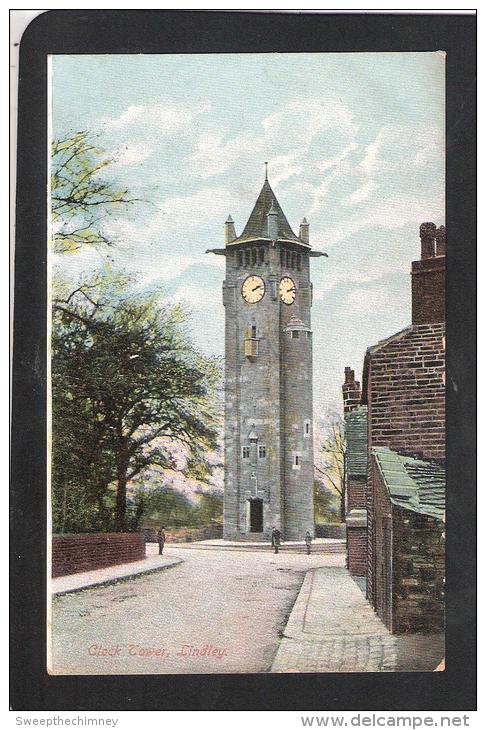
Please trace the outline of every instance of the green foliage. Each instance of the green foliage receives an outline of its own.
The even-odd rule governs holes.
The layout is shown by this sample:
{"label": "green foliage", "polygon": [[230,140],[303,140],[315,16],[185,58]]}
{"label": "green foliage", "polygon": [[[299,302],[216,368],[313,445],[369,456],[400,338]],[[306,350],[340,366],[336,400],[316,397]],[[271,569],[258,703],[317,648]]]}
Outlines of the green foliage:
{"label": "green foliage", "polygon": [[127,528],[127,483],[152,465],[175,471],[178,467],[167,443],[177,443],[187,449],[191,457],[187,469],[207,473],[209,469],[204,463],[206,453],[217,448],[218,413],[214,407],[214,393],[220,378],[220,364],[199,354],[192,345],[185,329],[185,316],[180,307],[163,305],[157,296],[144,297],[129,293],[123,279],[118,279],[108,272],[88,284],[82,285],[66,297],[58,296],[54,302],[52,346],[53,450],[53,503],[54,527],[55,531],[84,530],[91,521],[121,530]]}
{"label": "green foliage", "polygon": [[339,497],[333,489],[328,486],[322,479],[314,479],[314,519],[317,524],[339,522],[340,501]]}
{"label": "green foliage", "polygon": [[131,517],[133,526],[149,528],[157,528],[161,525],[168,527],[179,527],[186,526],[195,527],[222,523],[223,501],[222,495],[211,492],[199,492],[196,505],[183,495],[173,489],[161,487],[150,492],[139,491],[136,496],[130,508]]}
{"label": "green foliage", "polygon": [[115,161],[95,144],[92,135],[85,131],[80,131],[70,137],[53,141],[51,153],[51,218],[53,226],[53,240],[54,250],[58,253],[72,253],[86,246],[110,245],[109,241],[102,231],[101,222],[113,208],[125,206],[133,202],[126,189],[120,189],[115,182],[106,176],[107,168]]}
{"label": "green foliage", "polygon": [[345,522],[345,448],[344,421],[342,417],[334,414],[329,419],[320,448],[318,458],[318,462],[315,466],[315,470],[318,475],[320,480],[335,494],[339,496],[341,522]]}

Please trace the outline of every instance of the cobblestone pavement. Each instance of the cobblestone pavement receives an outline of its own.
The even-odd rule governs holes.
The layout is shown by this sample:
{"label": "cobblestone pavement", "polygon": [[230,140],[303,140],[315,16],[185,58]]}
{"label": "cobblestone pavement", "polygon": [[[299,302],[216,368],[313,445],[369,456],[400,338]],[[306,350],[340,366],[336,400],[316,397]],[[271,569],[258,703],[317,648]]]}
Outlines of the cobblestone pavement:
{"label": "cobblestone pavement", "polygon": [[357,584],[343,567],[324,567],[309,571],[283,634],[283,638],[272,667],[272,672],[379,672],[402,671],[433,671],[443,655],[443,636],[393,637],[376,615]]}
{"label": "cobblestone pavement", "polygon": [[181,558],[184,562],[168,570],[136,578],[129,581],[55,597],[52,603],[52,631],[50,672],[54,674],[96,674],[264,672],[269,670],[278,648],[280,637],[308,569],[321,566],[343,566],[344,555],[312,555],[203,550],[178,550],[167,545],[164,554],[171,558]]}

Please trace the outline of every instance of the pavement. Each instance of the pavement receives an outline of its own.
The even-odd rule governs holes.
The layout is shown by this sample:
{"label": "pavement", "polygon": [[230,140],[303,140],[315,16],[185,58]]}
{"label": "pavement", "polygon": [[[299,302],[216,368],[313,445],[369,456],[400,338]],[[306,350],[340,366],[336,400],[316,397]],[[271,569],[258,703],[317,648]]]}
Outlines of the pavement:
{"label": "pavement", "polygon": [[378,617],[366,599],[360,586],[343,567],[322,567],[308,571],[301,590],[282,635],[282,640],[271,668],[271,672],[394,672],[434,671],[444,655],[444,638],[442,634],[422,635],[392,635]]}
{"label": "pavement", "polygon": [[182,562],[181,558],[170,557],[166,555],[158,556],[158,545],[147,545],[146,549],[147,555],[144,560],[131,562],[91,571],[81,572],[52,579],[50,585],[52,595],[61,595],[132,579],[138,576],[158,571],[172,567]]}
{"label": "pavement", "polygon": [[130,580],[54,596],[51,605],[51,636],[49,646],[49,671],[53,674],[176,674],[269,672],[278,648],[281,635],[309,568],[344,565],[344,555],[312,555],[285,553],[204,550],[182,550],[168,542],[164,550],[164,557],[182,561],[173,568],[139,575]]}
{"label": "pavement", "polygon": [[332,552],[307,555],[300,552],[245,551],[214,549],[168,543],[159,557],[157,545],[148,544],[146,560],[55,579],[51,582],[53,595],[50,612],[49,669],[50,674],[114,674],[286,672],[401,672],[434,671],[444,655],[444,635],[392,636],[365,599],[362,581],[352,578],[344,566],[344,555]]}

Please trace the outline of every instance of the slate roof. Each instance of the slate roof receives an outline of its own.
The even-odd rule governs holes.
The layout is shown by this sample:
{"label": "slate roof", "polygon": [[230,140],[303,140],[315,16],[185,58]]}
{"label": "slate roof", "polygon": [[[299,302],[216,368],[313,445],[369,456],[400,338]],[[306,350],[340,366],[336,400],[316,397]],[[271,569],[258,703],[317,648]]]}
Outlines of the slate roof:
{"label": "slate roof", "polygon": [[390,498],[392,504],[414,512],[445,521],[445,469],[439,464],[401,455],[387,447],[375,447],[370,450],[374,456]]}
{"label": "slate roof", "polygon": [[249,241],[261,239],[269,239],[268,230],[267,215],[271,208],[272,204],[277,213],[277,220],[278,240],[285,240],[298,243],[309,248],[310,246],[299,238],[292,230],[290,225],[267,179],[266,178],[251,214],[241,235],[232,241],[229,245]]}
{"label": "slate roof", "polygon": [[349,476],[367,476],[367,406],[360,406],[345,415],[346,460],[346,471]]}

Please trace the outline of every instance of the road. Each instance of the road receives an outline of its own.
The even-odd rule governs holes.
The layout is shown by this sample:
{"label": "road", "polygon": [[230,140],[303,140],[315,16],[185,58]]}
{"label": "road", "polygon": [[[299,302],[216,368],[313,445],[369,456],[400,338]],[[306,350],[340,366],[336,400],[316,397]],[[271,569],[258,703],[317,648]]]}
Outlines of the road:
{"label": "road", "polygon": [[344,565],[344,556],[273,553],[178,549],[169,545],[163,554],[182,558],[184,562],[175,567],[126,582],[56,597],[52,607],[52,646],[50,672],[56,674],[233,673],[269,671],[280,642],[279,633],[284,627],[302,584],[306,570],[312,567]]}

